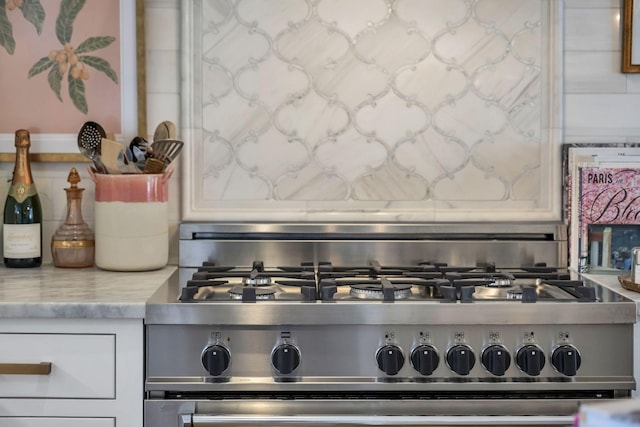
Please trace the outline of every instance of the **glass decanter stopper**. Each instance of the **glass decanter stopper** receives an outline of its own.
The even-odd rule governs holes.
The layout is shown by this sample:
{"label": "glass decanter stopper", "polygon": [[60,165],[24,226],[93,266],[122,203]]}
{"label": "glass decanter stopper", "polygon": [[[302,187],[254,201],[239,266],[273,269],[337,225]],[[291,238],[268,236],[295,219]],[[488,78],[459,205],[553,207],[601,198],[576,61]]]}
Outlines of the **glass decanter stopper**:
{"label": "glass decanter stopper", "polygon": [[81,180],[76,168],[72,168],[66,181],[70,183],[70,187],[65,189],[67,197],[67,214],[65,222],[58,228],[52,237],[51,247],[53,262],[56,267],[74,268],[89,267],[94,264],[95,244],[95,238],[93,232],[83,219],[81,209],[83,188],[78,188],[77,185]]}

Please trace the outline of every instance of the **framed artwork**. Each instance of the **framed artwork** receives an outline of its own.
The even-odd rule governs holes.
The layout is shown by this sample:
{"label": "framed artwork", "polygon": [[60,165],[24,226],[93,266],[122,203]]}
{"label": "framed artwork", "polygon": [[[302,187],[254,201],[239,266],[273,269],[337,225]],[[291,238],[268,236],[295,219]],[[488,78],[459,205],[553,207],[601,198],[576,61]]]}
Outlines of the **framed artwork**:
{"label": "framed artwork", "polygon": [[622,72],[631,73],[635,73],[640,72],[640,0],[624,0],[622,20]]}
{"label": "framed artwork", "polygon": [[77,149],[77,133],[85,121],[94,121],[100,124],[111,137],[124,142],[139,134],[140,123],[146,128],[144,117],[144,89],[139,94],[139,86],[144,84],[144,41],[137,38],[144,35],[144,0],[4,0],[0,0],[0,90],[4,105],[0,120],[0,161],[12,161],[14,154],[14,134],[17,129],[30,130],[32,144],[31,153],[34,161],[78,161],[85,160]]}

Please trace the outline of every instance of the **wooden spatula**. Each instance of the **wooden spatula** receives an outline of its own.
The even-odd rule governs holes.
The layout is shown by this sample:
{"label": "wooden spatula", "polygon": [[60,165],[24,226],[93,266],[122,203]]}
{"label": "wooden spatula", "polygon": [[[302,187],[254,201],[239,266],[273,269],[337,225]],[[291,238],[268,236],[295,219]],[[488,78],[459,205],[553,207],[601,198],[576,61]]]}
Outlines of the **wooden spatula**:
{"label": "wooden spatula", "polygon": [[125,150],[125,146],[119,142],[115,141],[105,138],[103,138],[101,142],[101,159],[109,174],[120,174],[121,172],[119,166],[118,157],[122,152],[126,158]]}

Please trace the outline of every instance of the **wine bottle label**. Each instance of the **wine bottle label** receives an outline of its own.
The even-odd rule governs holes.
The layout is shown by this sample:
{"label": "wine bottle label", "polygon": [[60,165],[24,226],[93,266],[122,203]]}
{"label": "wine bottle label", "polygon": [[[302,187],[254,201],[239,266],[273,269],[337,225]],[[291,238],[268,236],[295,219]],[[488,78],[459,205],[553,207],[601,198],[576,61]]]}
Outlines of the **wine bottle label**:
{"label": "wine bottle label", "polygon": [[3,224],[3,249],[4,257],[17,259],[22,258],[34,258],[41,257],[41,223],[33,224]]}
{"label": "wine bottle label", "polygon": [[9,190],[8,195],[12,197],[19,203],[23,202],[29,197],[34,196],[38,193],[36,187],[34,184],[28,185],[21,183],[11,185]]}

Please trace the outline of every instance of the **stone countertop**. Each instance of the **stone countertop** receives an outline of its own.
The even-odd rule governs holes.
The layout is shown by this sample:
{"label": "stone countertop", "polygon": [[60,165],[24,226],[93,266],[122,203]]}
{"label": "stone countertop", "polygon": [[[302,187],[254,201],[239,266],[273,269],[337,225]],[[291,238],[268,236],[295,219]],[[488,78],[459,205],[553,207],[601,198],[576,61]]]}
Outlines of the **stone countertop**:
{"label": "stone countertop", "polygon": [[640,318],[640,293],[628,290],[622,287],[618,280],[618,275],[614,274],[593,274],[583,273],[581,276],[587,279],[591,280],[600,284],[614,291],[627,298],[636,302],[637,308],[638,317]]}
{"label": "stone countertop", "polygon": [[[177,266],[167,266],[160,270],[140,272],[115,272],[102,270],[98,268],[69,269],[57,268],[50,263],[38,268],[17,269],[0,267],[0,318],[145,318],[146,304],[161,287],[166,288],[171,276],[177,273]],[[582,274],[584,278],[592,280],[636,302],[640,318],[640,293],[635,292],[622,288],[615,274]]]}
{"label": "stone countertop", "polygon": [[144,318],[146,301],[177,271],[177,266],[167,266],[160,270],[140,272],[115,272],[102,270],[96,267],[79,269],[56,268],[51,264],[44,264],[39,268],[19,269],[0,267],[0,318]]}

